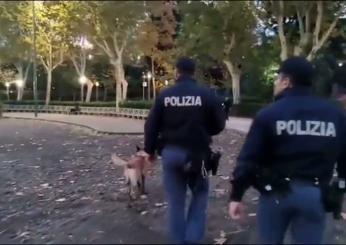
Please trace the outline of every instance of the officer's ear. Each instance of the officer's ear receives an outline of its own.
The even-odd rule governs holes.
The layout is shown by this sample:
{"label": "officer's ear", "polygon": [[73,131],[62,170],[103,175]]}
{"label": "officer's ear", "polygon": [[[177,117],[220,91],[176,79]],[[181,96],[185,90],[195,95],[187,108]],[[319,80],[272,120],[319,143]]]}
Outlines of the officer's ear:
{"label": "officer's ear", "polygon": [[281,73],[280,80],[281,86],[285,88],[291,88],[293,86],[292,82],[292,78],[291,80],[290,76],[282,74]]}

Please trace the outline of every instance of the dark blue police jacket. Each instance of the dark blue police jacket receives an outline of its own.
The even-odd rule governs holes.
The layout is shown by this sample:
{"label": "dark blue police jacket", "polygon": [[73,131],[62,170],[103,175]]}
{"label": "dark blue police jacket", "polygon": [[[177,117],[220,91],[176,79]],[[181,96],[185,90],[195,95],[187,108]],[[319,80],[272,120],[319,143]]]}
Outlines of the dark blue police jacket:
{"label": "dark blue police jacket", "polygon": [[174,145],[186,148],[186,149],[196,151],[206,151],[211,141],[211,136],[219,133],[224,129],[225,125],[226,114],[222,108],[221,101],[208,89],[199,85],[193,78],[182,76],[177,80],[175,85],[161,92],[157,98],[146,122],[145,127],[145,151],[150,154],[154,154],[158,147],[158,138],[160,138],[160,143],[161,147],[168,145]]}
{"label": "dark blue police jacket", "polygon": [[311,179],[318,178],[319,182],[324,183],[329,182],[332,177],[335,164],[337,161],[337,171],[340,178],[346,178],[346,124],[344,112],[334,104],[329,101],[313,95],[308,88],[300,87],[296,87],[285,91],[276,102],[265,108],[258,113],[254,120],[243,147],[238,158],[237,165],[233,173],[231,200],[240,201],[243,195],[254,179],[258,168],[265,167],[272,170],[271,173],[284,178],[285,177],[305,179]]}

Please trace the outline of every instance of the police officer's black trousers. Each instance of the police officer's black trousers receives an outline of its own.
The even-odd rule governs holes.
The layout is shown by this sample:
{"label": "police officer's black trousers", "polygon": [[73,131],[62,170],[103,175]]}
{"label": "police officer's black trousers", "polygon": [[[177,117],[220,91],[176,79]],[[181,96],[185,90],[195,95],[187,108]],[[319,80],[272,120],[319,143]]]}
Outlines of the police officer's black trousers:
{"label": "police officer's black trousers", "polygon": [[258,214],[258,225],[260,242],[264,244],[282,244],[286,231],[290,225],[290,227],[292,238],[294,243],[305,244],[322,244],[323,234],[325,227],[326,214],[321,199],[321,192],[319,188],[307,183],[297,182],[291,183],[292,191],[285,196],[283,196],[276,194],[266,194],[261,196],[260,199]]}

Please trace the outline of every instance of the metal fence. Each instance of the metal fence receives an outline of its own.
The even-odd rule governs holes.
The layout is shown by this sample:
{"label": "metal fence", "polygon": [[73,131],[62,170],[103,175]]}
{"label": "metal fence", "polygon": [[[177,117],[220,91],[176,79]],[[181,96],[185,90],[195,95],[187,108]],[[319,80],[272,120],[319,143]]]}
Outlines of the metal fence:
{"label": "metal fence", "polygon": [[[47,105],[49,106],[43,105],[38,105],[38,113],[48,113],[69,114],[74,113],[84,115],[98,115],[107,116],[124,117],[140,119],[146,119],[150,111],[145,109],[123,108],[119,108],[119,111],[116,111],[116,108],[112,107],[92,107],[80,106],[78,111],[74,112],[75,106],[67,106]],[[3,104],[3,112],[35,112],[35,105],[19,105]]]}

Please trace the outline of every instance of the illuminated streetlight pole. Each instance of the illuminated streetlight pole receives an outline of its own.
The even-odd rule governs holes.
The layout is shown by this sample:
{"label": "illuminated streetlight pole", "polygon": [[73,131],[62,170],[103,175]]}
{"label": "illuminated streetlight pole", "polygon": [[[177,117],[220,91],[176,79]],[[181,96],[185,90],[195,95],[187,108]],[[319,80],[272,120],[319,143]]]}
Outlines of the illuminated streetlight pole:
{"label": "illuminated streetlight pole", "polygon": [[142,84],[143,94],[142,99],[144,102],[145,98],[145,87],[147,87],[147,84],[145,80],[146,79],[146,75],[143,73],[142,77],[143,81]]}
{"label": "illuminated streetlight pole", "polygon": [[36,54],[36,25],[35,6],[35,1],[32,1],[32,5],[33,23],[33,90],[34,98],[35,110],[34,114],[36,118],[38,113],[37,94],[37,73]]}
{"label": "illuminated streetlight pole", "polygon": [[150,71],[148,72],[146,78],[147,76],[148,88],[148,100],[150,100],[150,83],[152,76],[151,72]]}
{"label": "illuminated streetlight pole", "polygon": [[99,90],[99,84],[100,86],[99,82],[97,82],[95,83],[96,89],[96,101],[98,101],[99,95],[98,90],[99,92],[98,88]]}

